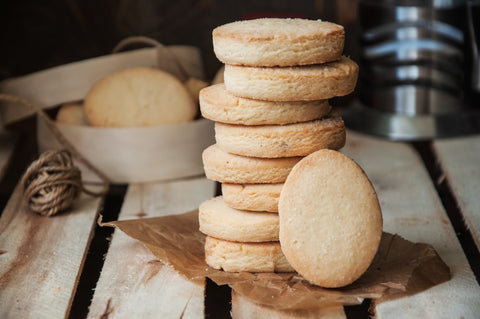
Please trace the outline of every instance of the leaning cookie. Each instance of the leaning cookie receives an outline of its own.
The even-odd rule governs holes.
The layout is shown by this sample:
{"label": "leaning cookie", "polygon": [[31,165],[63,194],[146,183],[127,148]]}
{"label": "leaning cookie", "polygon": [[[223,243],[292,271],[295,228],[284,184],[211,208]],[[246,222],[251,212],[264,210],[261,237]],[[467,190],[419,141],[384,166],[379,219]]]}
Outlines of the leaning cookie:
{"label": "leaning cookie", "polygon": [[244,242],[255,242],[278,241],[278,236],[279,222],[277,213],[259,212],[240,210],[229,207],[224,201],[222,195],[208,200],[199,205],[199,219],[200,231],[205,234],[219,239],[231,241]]}
{"label": "leaning cookie", "polygon": [[[249,126],[228,124],[217,122],[215,124],[215,136],[218,147],[227,152],[239,155],[266,158],[290,157],[295,156],[305,156],[317,150],[326,148],[331,149],[339,149],[343,147],[345,143],[346,135],[344,123],[340,117],[332,117],[313,121],[284,125]],[[277,181],[271,181],[272,184]]]}
{"label": "leaning cookie", "polygon": [[260,158],[240,156],[228,153],[219,148],[218,145],[214,144],[203,151],[202,156],[205,174],[207,178],[216,181],[223,183],[248,184],[265,183],[283,183],[286,179],[290,171],[295,164],[303,158],[301,157],[275,158]]}
{"label": "leaning cookie", "polygon": [[270,68],[260,67],[248,67],[229,65],[225,65],[224,80],[226,89],[233,94],[240,97],[263,100],[276,101],[306,101],[328,99],[335,97],[348,95],[353,92],[356,85],[358,74],[358,65],[353,61],[346,57],[342,57],[338,61],[315,65],[308,66],[286,67],[274,67]]}
{"label": "leaning cookie", "polygon": [[282,252],[279,242],[272,242],[250,243],[224,241],[207,235],[205,242],[205,260],[208,265],[215,269],[221,269],[228,272],[293,272],[294,270],[289,264]]}
{"label": "leaning cookie", "polygon": [[144,67],[136,67],[122,70],[112,74],[98,81],[87,94],[84,104],[85,112],[89,122],[94,126],[107,127],[137,127],[179,123],[192,121],[197,113],[197,106],[185,86],[177,79],[173,75],[157,69]]}
{"label": "leaning cookie", "polygon": [[259,211],[274,212],[278,212],[278,202],[282,187],[283,187],[283,183],[266,184],[239,184],[223,183],[221,184],[223,198],[226,204],[231,207],[242,210]]}
{"label": "leaning cookie", "polygon": [[337,60],[341,56],[344,45],[344,27],[333,23],[317,20],[270,18],[264,18],[234,22],[220,26],[212,31],[214,51],[218,59],[226,64],[254,66],[286,66],[316,64]]}
{"label": "leaning cookie", "polygon": [[364,171],[351,159],[339,152],[331,150],[320,150],[306,157],[295,166],[283,186],[279,203],[280,231],[280,240],[283,252],[294,269],[311,283],[324,287],[340,287],[350,284],[360,277],[368,268],[377,252],[382,234],[382,215],[376,192]]}
{"label": "leaning cookie", "polygon": [[199,97],[201,113],[204,117],[214,121],[233,124],[252,125],[281,124],[286,124],[309,121],[321,118],[325,116],[329,113],[331,108],[327,100],[304,101],[284,102],[266,101],[242,98],[236,96],[227,91],[224,84],[218,84],[201,89]]}

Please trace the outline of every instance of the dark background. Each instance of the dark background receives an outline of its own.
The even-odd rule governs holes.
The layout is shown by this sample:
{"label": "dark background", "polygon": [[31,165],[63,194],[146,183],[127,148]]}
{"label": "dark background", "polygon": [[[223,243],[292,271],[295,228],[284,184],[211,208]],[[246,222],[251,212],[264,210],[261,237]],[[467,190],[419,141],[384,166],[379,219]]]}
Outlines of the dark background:
{"label": "dark background", "polygon": [[189,44],[201,48],[207,78],[211,79],[221,64],[214,56],[211,38],[211,32],[216,26],[241,19],[272,16],[285,17],[300,17],[327,20],[345,25],[347,33],[345,54],[350,55],[354,53],[355,28],[351,27],[356,18],[356,0],[323,1],[319,0],[298,1],[249,0],[245,1],[223,0],[178,0],[172,1],[158,0],[18,0],[2,2],[0,12],[0,80],[10,77],[26,74],[54,66],[110,53],[113,47],[122,39],[129,36],[141,35],[154,38],[164,44]]}

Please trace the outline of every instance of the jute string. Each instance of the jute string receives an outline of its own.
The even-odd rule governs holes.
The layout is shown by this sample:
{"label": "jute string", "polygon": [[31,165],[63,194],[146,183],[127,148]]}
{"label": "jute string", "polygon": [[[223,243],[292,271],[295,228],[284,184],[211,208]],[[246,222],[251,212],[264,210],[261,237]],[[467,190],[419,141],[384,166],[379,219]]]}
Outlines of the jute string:
{"label": "jute string", "polygon": [[[38,159],[31,163],[25,172],[20,182],[23,189],[23,195],[29,206],[34,212],[47,216],[51,216],[70,207],[82,192],[94,196],[100,196],[105,194],[108,190],[110,179],[103,172],[99,170],[78,152],[78,150],[67,140],[47,114],[38,106],[22,98],[6,94],[0,93],[0,100],[20,104],[29,108],[39,115],[45,122],[56,138],[65,149],[53,151],[48,151],[40,155]],[[103,182],[103,189],[98,192],[88,190],[83,186],[80,170],[73,164],[72,155],[101,178]]]}
{"label": "jute string", "polygon": [[180,77],[184,80],[190,78],[189,74],[186,70],[182,65],[177,57],[167,47],[158,41],[154,39],[148,37],[142,36],[131,36],[133,37],[128,37],[122,40],[116,45],[112,51],[112,53],[117,53],[127,47],[131,45],[150,45],[155,47],[160,54],[157,55],[163,59],[167,59],[170,65],[175,65]]}

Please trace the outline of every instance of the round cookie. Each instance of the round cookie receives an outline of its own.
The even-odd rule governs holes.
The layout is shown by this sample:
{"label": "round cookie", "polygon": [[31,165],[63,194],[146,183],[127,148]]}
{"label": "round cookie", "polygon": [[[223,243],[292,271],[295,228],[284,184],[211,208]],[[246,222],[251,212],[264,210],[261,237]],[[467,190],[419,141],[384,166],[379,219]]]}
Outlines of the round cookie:
{"label": "round cookie", "polygon": [[282,252],[279,242],[272,242],[250,243],[225,241],[207,235],[205,242],[205,259],[207,264],[214,269],[222,269],[228,272],[293,272],[294,270],[289,264]]}
{"label": "round cookie", "polygon": [[337,60],[341,56],[344,45],[344,27],[333,23],[317,20],[282,18],[264,18],[234,22],[217,27],[212,32],[214,51],[218,59],[226,64],[256,66],[286,66],[316,64]]}
{"label": "round cookie", "polygon": [[225,65],[224,82],[227,90],[233,94],[240,97],[263,100],[278,101],[303,101],[327,99],[352,93],[356,85],[358,74],[358,65],[353,61],[346,57],[342,56],[340,60],[333,62],[308,66],[282,67],[263,68],[259,67],[246,67],[230,65]]}
{"label": "round cookie", "polygon": [[89,124],[86,118],[83,106],[81,103],[68,103],[61,106],[56,116],[56,122],[63,124],[74,125],[79,125],[88,126]]}
{"label": "round cookie", "polygon": [[375,190],[363,170],[351,159],[339,152],[331,150],[320,150],[306,157],[295,166],[284,185],[279,202],[280,232],[280,240],[283,252],[294,269],[311,283],[324,287],[340,287],[352,283],[364,273],[371,263],[377,251],[382,234],[382,217],[381,210]]}
{"label": "round cookie", "polygon": [[268,184],[241,184],[221,183],[223,198],[226,204],[231,207],[242,210],[259,211],[274,212],[278,212],[278,202],[282,187],[283,187],[283,183]]}
{"label": "round cookie", "polygon": [[200,103],[199,102],[199,92],[204,88],[208,86],[208,83],[199,79],[192,77],[188,79],[183,83],[185,87],[196,104]]}
{"label": "round cookie", "polygon": [[143,67],[133,67],[112,74],[95,83],[87,95],[84,102],[85,112],[89,122],[94,126],[107,127],[137,127],[170,124],[192,121],[196,115],[197,107],[185,86],[172,75],[158,69]]}
{"label": "round cookie", "polygon": [[332,117],[313,121],[284,125],[249,126],[228,124],[217,122],[215,124],[215,136],[218,147],[227,152],[243,156],[248,156],[266,158],[272,158],[298,156],[305,156],[317,150],[326,148],[331,149],[339,149],[343,147],[345,143],[346,135],[344,123],[340,117]]}
{"label": "round cookie", "polygon": [[329,113],[331,108],[327,100],[283,102],[266,101],[242,98],[236,96],[227,91],[224,84],[218,84],[202,89],[199,96],[201,113],[204,117],[214,121],[233,124],[252,125],[281,124],[285,124],[309,121],[321,118],[325,116]]}
{"label": "round cookie", "polygon": [[295,164],[303,158],[301,157],[275,158],[260,158],[239,156],[225,152],[219,148],[217,144],[214,144],[205,149],[202,154],[204,169],[207,178],[213,180],[224,183],[246,184],[267,183],[283,183],[286,179],[290,171]]}
{"label": "round cookie", "polygon": [[278,236],[279,222],[277,213],[246,211],[229,207],[223,200],[222,195],[208,200],[199,205],[199,219],[200,231],[205,234],[222,240],[242,242],[255,242],[278,241]]}

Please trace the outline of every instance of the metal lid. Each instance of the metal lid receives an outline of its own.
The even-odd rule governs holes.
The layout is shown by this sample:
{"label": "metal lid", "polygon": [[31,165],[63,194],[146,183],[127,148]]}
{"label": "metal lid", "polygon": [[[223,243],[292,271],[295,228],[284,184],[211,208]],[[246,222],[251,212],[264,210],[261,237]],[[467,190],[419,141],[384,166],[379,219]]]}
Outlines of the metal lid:
{"label": "metal lid", "polygon": [[429,139],[450,137],[480,133],[480,111],[472,110],[448,114],[430,114],[410,116],[381,111],[363,106],[357,100],[354,104],[347,108],[342,117],[347,128],[370,134],[395,140],[425,140]]}

